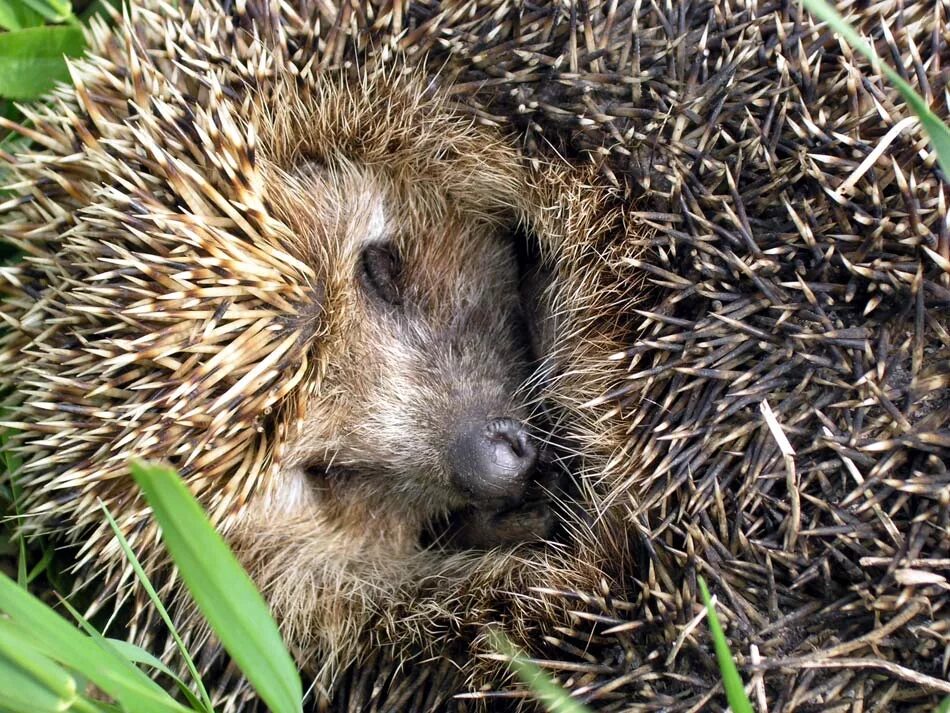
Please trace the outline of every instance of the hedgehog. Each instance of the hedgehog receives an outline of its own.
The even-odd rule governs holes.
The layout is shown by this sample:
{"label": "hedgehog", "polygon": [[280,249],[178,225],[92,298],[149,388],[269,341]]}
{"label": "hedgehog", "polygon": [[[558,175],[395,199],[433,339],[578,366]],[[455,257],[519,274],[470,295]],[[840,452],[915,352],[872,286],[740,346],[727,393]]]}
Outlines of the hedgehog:
{"label": "hedgehog", "polygon": [[[930,708],[948,688],[947,561],[950,556],[950,324],[950,234],[944,176],[919,131],[877,72],[797,8],[734,2],[677,4],[465,2],[266,3],[249,0],[231,7],[143,2],[113,29],[93,26],[90,57],[73,65],[74,85],[28,113],[37,153],[3,157],[19,178],[2,210],[4,236],[22,249],[25,261],[5,269],[3,372],[31,523],[77,545],[77,565],[122,601],[133,585],[97,509],[102,498],[156,577],[167,570],[153,526],[124,470],[131,454],[165,458],[177,466],[265,595],[323,710],[534,710],[534,704],[490,643],[499,627],[578,699],[599,710],[725,710],[697,595],[699,575],[709,580],[739,664],[761,709]],[[476,244],[500,239],[507,252],[490,259],[499,286],[492,319],[521,334],[508,347],[502,412],[504,472],[420,481],[413,466],[375,478],[352,452],[336,465],[310,433],[327,423],[320,396],[341,379],[331,355],[342,324],[369,308],[399,311],[402,266],[417,235],[365,244],[336,275],[326,272],[342,242],[313,237],[374,211],[441,231],[461,221]],[[901,69],[941,119],[950,112],[932,88],[946,85],[945,6],[848,7],[850,21]],[[356,538],[328,538],[327,519],[300,513],[349,493],[369,509]],[[213,671],[222,656],[170,576],[162,581],[186,633]],[[463,462],[497,453],[482,412]],[[356,405],[421,391],[366,383]],[[130,634],[157,637],[148,606],[139,599]],[[246,690],[222,672],[219,695],[246,710]],[[404,506],[425,491],[427,511]]]}
{"label": "hedgehog", "polygon": [[[558,417],[550,396],[531,402],[558,370],[554,331],[579,328],[562,305],[547,305],[547,244],[577,234],[625,230],[623,208],[605,208],[608,193],[557,165],[530,169],[508,139],[449,109],[446,92],[409,65],[370,74],[329,68],[310,77],[262,79],[281,64],[270,34],[194,6],[194,18],[169,20],[145,5],[114,32],[98,25],[91,41],[99,53],[75,66],[75,90],[61,90],[54,109],[29,116],[37,128],[16,127],[68,160],[78,150],[85,160],[60,196],[29,197],[46,180],[15,161],[23,195],[3,207],[16,215],[4,224],[4,235],[24,252],[24,260],[5,271],[7,332],[2,357],[16,450],[24,464],[16,474],[31,532],[53,533],[76,546],[76,569],[101,582],[102,599],[131,585],[129,567],[101,516],[100,501],[112,512],[154,581],[162,582],[190,642],[210,660],[219,653],[177,589],[147,511],[126,473],[131,456],[166,460],[178,469],[266,595],[293,653],[324,690],[359,656],[375,610],[399,605],[417,583],[447,577],[466,582],[507,576],[518,560],[509,546],[552,536],[559,466],[544,455],[557,441],[543,425]],[[144,60],[133,27],[163,38],[173,26],[196,33],[192,42],[253,42],[242,59],[261,73],[258,93],[236,64],[220,76],[172,68],[180,56]],[[100,101],[114,75],[131,68],[125,110]],[[144,643],[152,634],[151,609],[138,591],[131,635]],[[596,325],[590,343],[614,351],[624,345],[619,325]],[[64,223],[45,214],[51,200],[63,211]],[[599,391],[574,389],[571,398],[595,399]],[[630,302],[638,286],[618,286]],[[231,99],[238,87],[254,104]],[[486,552],[475,566],[471,552]]]}

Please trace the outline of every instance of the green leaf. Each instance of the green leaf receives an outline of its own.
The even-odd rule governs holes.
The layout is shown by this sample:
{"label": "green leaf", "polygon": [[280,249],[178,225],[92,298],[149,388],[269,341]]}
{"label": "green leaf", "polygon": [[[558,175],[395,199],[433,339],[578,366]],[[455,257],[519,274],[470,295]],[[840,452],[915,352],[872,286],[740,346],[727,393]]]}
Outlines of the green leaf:
{"label": "green leaf", "polygon": [[734,662],[724,634],[715,611],[711,603],[711,598],[704,579],[700,576],[699,581],[702,596],[707,612],[707,618],[712,635],[716,654],[729,706],[733,713],[754,713],[751,704],[746,695],[742,681]]}
{"label": "green leaf", "polygon": [[110,647],[126,660],[132,663],[148,665],[170,676],[180,688],[191,706],[197,711],[202,711],[203,707],[183,682],[167,667],[159,660],[140,647],[125,641],[105,637],[79,612],[66,600],[61,598],[60,603],[73,617],[84,631],[101,646]]}
{"label": "green leaf", "polygon": [[273,713],[296,713],[302,710],[302,691],[298,672],[282,640],[265,602],[226,544],[207,519],[199,505],[175,471],[166,467],[134,460],[131,464],[132,472],[162,529],[164,542],[196,604],[234,661]]}
{"label": "green leaf", "polygon": [[45,604],[14,583],[9,577],[0,572],[0,610],[8,615],[10,619],[0,619],[0,627],[18,630],[28,636],[36,651],[85,676],[103,691],[128,709],[141,713],[185,713],[186,710],[141,671],[117,654],[113,648],[103,645],[84,635]]}
{"label": "green leaf", "polygon": [[34,99],[49,91],[57,81],[69,81],[69,74],[63,55],[73,57],[82,55],[85,43],[81,29],[73,26],[36,27],[0,34],[0,96],[16,99]]}
{"label": "green leaf", "polygon": [[167,675],[173,679],[177,679],[177,675],[160,660],[142,648],[124,640],[112,638],[103,639],[111,646],[124,658],[134,663],[148,666]]}
{"label": "green leaf", "polygon": [[197,686],[203,703],[196,708],[201,708],[209,713],[213,713],[213,704],[203,684],[199,673],[171,618],[157,594],[135,554],[105,504],[101,503],[104,514],[121,546],[137,577],[167,627],[187,666],[191,675]]}
{"label": "green leaf", "polygon": [[15,713],[59,713],[67,709],[76,713],[109,713],[116,710],[114,705],[88,699],[80,692],[85,690],[85,680],[68,671],[37,650],[30,632],[20,631],[8,621],[0,620],[0,689],[5,694],[0,697],[0,710]]}
{"label": "green leaf", "polygon": [[[25,586],[31,583],[41,574],[46,570],[52,560],[54,553],[53,549],[46,549],[41,558],[30,570],[21,584],[21,586]],[[25,562],[25,553],[24,551],[25,545],[21,544],[21,552],[20,550],[21,560]],[[20,543],[24,542],[22,535],[19,535]]]}
{"label": "green leaf", "polygon": [[52,23],[59,23],[67,21],[73,18],[72,8],[70,0],[19,0],[25,5],[35,12],[43,16],[47,20]]}
{"label": "green leaf", "polygon": [[17,30],[42,25],[44,19],[42,15],[29,7],[21,0],[0,0],[0,28],[8,30]]}
{"label": "green leaf", "polygon": [[[9,446],[9,440],[12,434],[11,429],[3,429],[0,433],[0,454],[2,458],[3,471],[9,484],[10,506],[14,516],[15,529],[12,536],[18,546],[17,569],[17,581],[20,586],[25,588],[30,580],[27,570],[27,551],[25,538],[21,530],[22,518],[19,505],[20,494],[15,475],[21,464],[20,458],[14,454]],[[4,144],[0,142],[0,149]]]}
{"label": "green leaf", "polygon": [[89,704],[83,707],[78,696],[74,695],[66,699],[60,699],[52,692],[30,677],[28,673],[19,668],[0,652],[0,690],[5,691],[0,699],[0,711],[7,713],[60,713],[65,710],[78,711],[98,711],[98,708]]}
{"label": "green leaf", "polygon": [[203,702],[201,702],[175,672],[169,668],[159,659],[140,647],[123,640],[111,638],[103,639],[126,659],[137,664],[148,666],[169,676],[175,683],[187,700],[189,705],[196,711],[208,710]]}
{"label": "green leaf", "polygon": [[529,659],[498,629],[494,629],[489,632],[491,646],[508,658],[508,664],[516,673],[533,691],[538,699],[550,713],[591,713],[589,708],[570,696],[568,692],[559,686],[543,671],[533,662]]}
{"label": "green leaf", "polygon": [[950,695],[949,697],[944,698],[938,706],[935,713],[950,713]]}
{"label": "green leaf", "polygon": [[35,651],[29,638],[9,625],[9,622],[0,620],[0,690],[4,691],[4,698],[0,706],[15,711],[66,711],[78,697],[76,681],[56,663]]}
{"label": "green leaf", "polygon": [[897,88],[911,108],[916,113],[931,141],[937,154],[937,158],[946,178],[950,179],[950,129],[930,109],[923,98],[890,66],[882,61],[871,46],[861,38],[858,34],[826,0],[802,0],[806,8],[816,16],[827,23],[836,32],[842,36],[851,47],[865,55],[876,69],[883,72],[890,82]]}

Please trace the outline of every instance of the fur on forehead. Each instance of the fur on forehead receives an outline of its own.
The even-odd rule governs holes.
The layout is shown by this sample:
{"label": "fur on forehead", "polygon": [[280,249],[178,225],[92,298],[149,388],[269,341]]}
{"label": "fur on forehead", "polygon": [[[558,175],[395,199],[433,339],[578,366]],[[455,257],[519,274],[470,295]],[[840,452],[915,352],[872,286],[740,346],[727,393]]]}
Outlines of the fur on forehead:
{"label": "fur on forehead", "polygon": [[389,242],[396,244],[401,255],[412,264],[417,256],[426,255],[425,263],[441,265],[445,270],[469,262],[482,263],[503,248],[500,242],[471,239],[477,233],[496,232],[503,220],[508,227],[514,220],[517,212],[507,205],[472,206],[453,202],[444,187],[393,174],[393,169],[383,166],[369,167],[339,155],[325,164],[307,161],[289,172],[273,165],[265,167],[267,196],[272,214],[290,229],[292,243],[288,246],[300,258],[314,263],[315,272],[326,279],[358,254],[366,244]]}
{"label": "fur on forehead", "polygon": [[479,126],[453,109],[448,99],[415,74],[393,71],[375,76],[346,76],[337,72],[328,72],[310,86],[301,87],[280,81],[266,98],[262,98],[252,113],[262,159],[287,173],[304,163],[313,163],[335,171],[354,164],[387,180],[395,201],[412,205],[437,220],[449,207],[467,216],[494,222],[520,208],[519,197],[524,194],[524,175],[518,154],[499,134]]}

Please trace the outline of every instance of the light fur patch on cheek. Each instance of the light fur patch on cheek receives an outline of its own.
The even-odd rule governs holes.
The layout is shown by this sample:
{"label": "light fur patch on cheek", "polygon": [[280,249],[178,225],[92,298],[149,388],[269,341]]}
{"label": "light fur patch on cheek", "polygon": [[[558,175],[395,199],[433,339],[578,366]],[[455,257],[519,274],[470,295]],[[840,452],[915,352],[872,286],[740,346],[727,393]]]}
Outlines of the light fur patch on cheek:
{"label": "light fur patch on cheek", "polygon": [[427,438],[411,437],[420,429],[423,413],[428,410],[430,384],[426,383],[424,372],[421,367],[421,355],[404,341],[397,338],[389,338],[380,348],[385,357],[385,366],[381,371],[373,407],[368,420],[371,424],[371,430],[377,433],[380,443],[393,444],[407,443],[407,435],[417,447],[426,442]]}
{"label": "light fur patch on cheek", "polygon": [[278,487],[270,489],[268,493],[259,499],[254,508],[261,514],[268,516],[294,517],[304,513],[315,505],[313,492],[309,486],[307,473],[302,465],[294,465],[281,469],[277,477],[280,481]]}

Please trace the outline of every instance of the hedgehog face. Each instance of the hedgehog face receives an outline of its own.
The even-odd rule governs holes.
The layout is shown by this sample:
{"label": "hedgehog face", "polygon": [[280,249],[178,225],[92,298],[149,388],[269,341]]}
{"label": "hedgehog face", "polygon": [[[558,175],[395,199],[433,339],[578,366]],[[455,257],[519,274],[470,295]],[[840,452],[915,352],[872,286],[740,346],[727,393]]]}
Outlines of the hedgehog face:
{"label": "hedgehog face", "polygon": [[510,231],[503,220],[461,209],[436,190],[399,183],[379,172],[344,163],[331,167],[307,165],[296,170],[286,183],[296,196],[284,219],[293,226],[312,264],[323,267],[325,334],[314,345],[324,365],[303,421],[283,466],[291,486],[285,489],[285,507],[296,513],[319,502],[321,514],[326,512],[325,500],[373,499],[426,519],[465,506],[495,512],[519,506],[536,474],[537,446],[529,434],[523,386],[530,374],[529,334],[519,294],[519,272]]}

